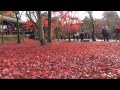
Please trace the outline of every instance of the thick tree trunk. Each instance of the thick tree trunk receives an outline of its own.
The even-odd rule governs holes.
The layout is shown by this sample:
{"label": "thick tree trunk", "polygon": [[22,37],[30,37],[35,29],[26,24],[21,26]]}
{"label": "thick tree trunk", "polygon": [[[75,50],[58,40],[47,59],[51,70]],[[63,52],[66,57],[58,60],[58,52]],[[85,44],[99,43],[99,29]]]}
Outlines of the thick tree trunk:
{"label": "thick tree trunk", "polygon": [[48,42],[51,43],[51,11],[48,11]]}
{"label": "thick tree trunk", "polygon": [[41,11],[37,11],[38,23],[37,27],[38,25],[38,32],[39,40],[41,44],[41,45],[45,45],[46,43],[44,34],[41,21]]}

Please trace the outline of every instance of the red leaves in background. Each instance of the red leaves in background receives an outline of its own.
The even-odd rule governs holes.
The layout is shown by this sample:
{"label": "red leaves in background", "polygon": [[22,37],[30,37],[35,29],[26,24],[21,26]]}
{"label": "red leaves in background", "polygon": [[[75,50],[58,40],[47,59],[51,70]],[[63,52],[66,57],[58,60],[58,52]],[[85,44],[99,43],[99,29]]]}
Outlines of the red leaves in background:
{"label": "red leaves in background", "polygon": [[[55,18],[56,17],[60,18],[57,20],[61,22],[57,25],[56,26],[57,28],[59,24],[59,28],[63,28],[61,27],[67,28],[68,31],[73,30],[77,30],[82,26],[79,24],[82,24],[82,21],[76,16],[75,15],[73,16],[70,15],[70,11],[61,11],[56,13],[58,13],[58,16],[57,14],[56,16],[54,12]],[[58,23],[57,21],[56,23]],[[71,25],[72,23],[72,27]]]}
{"label": "red leaves in background", "polygon": [[73,24],[71,27],[72,30],[79,30],[79,28],[78,24]]}
{"label": "red leaves in background", "polygon": [[[35,25],[29,20],[27,20],[24,24],[24,28],[27,30],[34,28],[36,30],[37,30]],[[48,20],[47,20],[44,18],[42,18],[42,24],[45,26],[49,25],[48,24]]]}
{"label": "red leaves in background", "polygon": [[[82,21],[76,16],[71,16],[69,11],[61,11],[57,12],[59,14],[57,15],[56,16],[54,11],[54,17],[52,17],[52,24],[51,22],[52,27],[51,28],[52,32],[52,36],[56,36],[54,34],[54,29],[57,28],[61,30],[63,29],[64,31],[64,28],[68,30],[68,31],[73,30],[79,30],[82,24]],[[33,29],[34,27],[34,30],[37,30],[35,25],[30,21],[28,21],[30,20],[26,21],[24,26],[26,30]],[[43,26],[47,27],[48,25],[48,20],[47,19],[43,17],[42,20],[42,22]]]}
{"label": "red leaves in background", "polygon": [[26,30],[28,30],[32,28],[35,28],[35,25],[29,20],[27,20],[24,24],[25,31]]}
{"label": "red leaves in background", "polygon": [[116,78],[120,78],[120,48],[119,43],[99,42],[69,42],[71,43],[65,42],[63,43],[62,41],[58,42],[54,40],[52,44],[48,44],[44,46],[39,46],[39,42],[38,41],[30,40],[29,39],[24,42],[20,44],[12,43],[1,45],[0,46],[0,78],[5,78],[9,79],[16,78],[62,78],[60,79],[70,78],[91,79],[89,78],[96,79],[103,79]]}

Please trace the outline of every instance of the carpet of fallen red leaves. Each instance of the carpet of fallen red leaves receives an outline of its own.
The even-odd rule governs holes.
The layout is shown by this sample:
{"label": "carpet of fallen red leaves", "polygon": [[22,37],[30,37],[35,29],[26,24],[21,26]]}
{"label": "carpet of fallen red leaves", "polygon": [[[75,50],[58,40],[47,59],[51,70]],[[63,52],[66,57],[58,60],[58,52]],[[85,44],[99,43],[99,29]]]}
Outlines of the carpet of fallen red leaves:
{"label": "carpet of fallen red leaves", "polygon": [[120,78],[120,43],[104,42],[63,42],[53,41],[53,43],[52,44],[48,44],[44,46],[40,46],[38,41],[31,40],[27,39],[26,41],[20,44],[12,43],[7,43],[3,45],[0,45],[0,78],[3,79],[116,79]]}

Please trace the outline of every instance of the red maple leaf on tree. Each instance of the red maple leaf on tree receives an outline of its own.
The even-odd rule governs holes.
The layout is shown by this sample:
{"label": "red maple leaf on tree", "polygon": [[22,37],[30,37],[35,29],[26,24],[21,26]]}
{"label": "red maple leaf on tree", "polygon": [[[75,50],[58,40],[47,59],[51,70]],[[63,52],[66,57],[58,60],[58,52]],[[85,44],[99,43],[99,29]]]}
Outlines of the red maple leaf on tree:
{"label": "red maple leaf on tree", "polygon": [[71,30],[78,30],[79,28],[78,24],[74,24],[71,26]]}
{"label": "red maple leaf on tree", "polygon": [[56,13],[58,13],[58,14],[57,16],[54,12],[54,15],[60,19],[58,19],[60,22],[58,26],[60,28],[67,28],[67,31],[70,32],[70,30],[79,30],[79,29],[81,25],[79,24],[81,24],[81,20],[76,16],[71,16],[70,12],[68,11],[61,11]]}
{"label": "red maple leaf on tree", "polygon": [[29,20],[27,20],[24,24],[25,29],[27,30],[31,29],[32,26],[33,28],[33,23]]}
{"label": "red maple leaf on tree", "polygon": [[[54,37],[55,35],[54,29],[57,28],[62,31],[63,34],[65,32],[63,31],[67,32],[64,30],[62,29],[66,29],[68,33],[69,32],[72,30],[79,30],[81,26],[80,23],[81,25],[81,21],[78,17],[74,16],[75,17],[71,16],[70,15],[69,11],[61,11],[56,13],[58,13],[56,16],[54,12],[54,14],[55,16],[51,18],[55,19],[51,22],[51,36]],[[36,26],[30,21],[28,20],[27,22],[26,20],[25,27],[26,30],[33,29],[37,30]],[[43,26],[44,27],[46,27],[46,29],[44,28],[42,29],[45,30],[45,35],[47,38],[47,31],[46,31],[48,24],[48,22],[47,18],[43,17],[41,21]]]}
{"label": "red maple leaf on tree", "polygon": [[[24,24],[25,29],[28,30],[32,28],[35,28],[33,29],[37,30],[36,26],[29,20],[27,20]],[[42,18],[42,22],[43,26],[46,26],[47,28],[48,23],[48,22],[49,21],[44,18]],[[37,22],[36,21],[36,23],[37,23]]]}

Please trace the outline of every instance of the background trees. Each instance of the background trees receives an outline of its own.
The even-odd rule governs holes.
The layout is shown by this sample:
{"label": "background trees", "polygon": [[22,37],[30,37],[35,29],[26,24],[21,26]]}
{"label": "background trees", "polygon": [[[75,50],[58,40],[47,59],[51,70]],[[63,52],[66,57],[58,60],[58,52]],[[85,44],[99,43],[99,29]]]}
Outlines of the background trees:
{"label": "background trees", "polygon": [[62,11],[58,12],[55,13],[57,13],[56,17],[58,18],[58,26],[57,26],[62,33],[66,33],[66,34],[68,37],[69,41],[71,41],[71,33],[75,30],[79,30],[80,28],[80,26],[81,20],[76,16],[76,12],[74,11]]}
{"label": "background trees", "polygon": [[116,24],[117,24],[118,19],[118,15],[116,11],[104,11],[103,14],[103,18],[106,22],[106,23],[111,30],[115,25]]}
{"label": "background trees", "polygon": [[116,11],[104,11],[103,14],[103,20],[105,21],[105,25],[107,25],[110,29],[110,35],[112,39],[114,36],[114,30],[113,30],[115,25],[120,23],[118,23],[119,21],[119,17]]}
{"label": "background trees", "polygon": [[[111,38],[113,38],[114,34],[113,29],[115,25],[115,24],[120,25],[120,19],[116,11],[104,11],[103,14],[103,18],[99,19],[94,18],[93,13],[93,11],[85,11],[89,14],[82,20],[80,20],[80,16],[77,15],[78,11],[39,11],[20,11],[19,15],[19,19],[20,21],[23,12],[27,14],[26,15],[28,19],[25,23],[24,28],[27,30],[33,30],[31,31],[36,32],[39,37],[39,40],[42,45],[43,45],[47,42],[51,42],[55,37],[58,38],[58,37],[60,34],[60,33],[64,34],[69,41],[71,41],[71,38],[72,34],[80,31],[83,30],[84,32],[91,33],[92,40],[94,41],[96,40],[95,37],[98,38],[100,37],[98,37],[101,33],[101,27],[104,26],[108,25],[111,31]],[[3,16],[7,16],[15,18],[15,13],[14,15],[13,11],[0,11],[0,14]]]}

